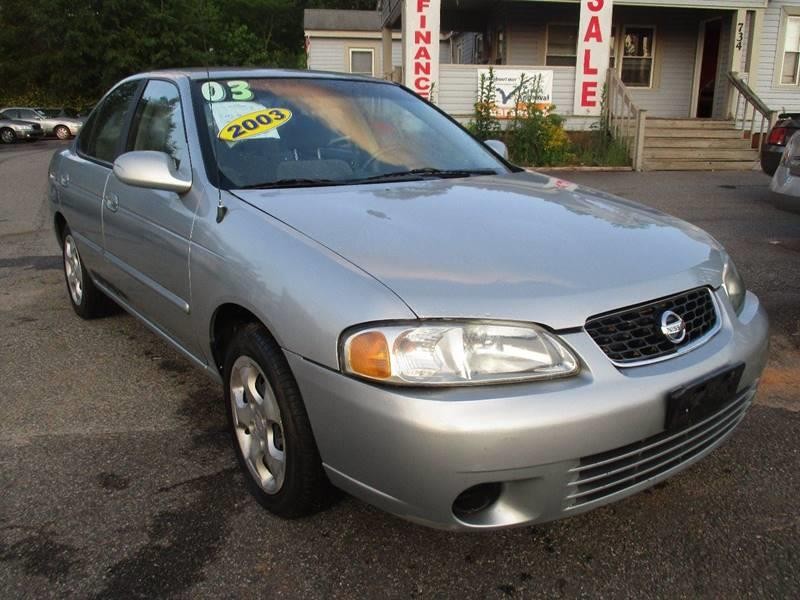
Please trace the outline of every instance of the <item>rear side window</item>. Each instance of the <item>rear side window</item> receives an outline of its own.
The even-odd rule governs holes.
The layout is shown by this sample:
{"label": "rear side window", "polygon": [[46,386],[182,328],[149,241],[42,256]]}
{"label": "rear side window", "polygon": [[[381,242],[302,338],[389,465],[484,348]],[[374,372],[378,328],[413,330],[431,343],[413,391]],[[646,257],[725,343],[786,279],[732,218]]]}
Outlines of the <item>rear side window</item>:
{"label": "rear side window", "polygon": [[173,84],[165,81],[151,80],[146,87],[135,112],[126,149],[128,151],[157,151],[169,154],[175,161],[176,167],[180,172],[188,173],[190,169],[184,123],[178,88]]}
{"label": "rear side window", "polygon": [[7,110],[0,113],[0,117],[8,119],[18,119],[18,111],[16,110]]}
{"label": "rear side window", "polygon": [[132,100],[139,86],[138,80],[122,84],[112,91],[93,112],[78,141],[78,148],[80,152],[92,158],[109,163],[113,162],[119,153],[120,140],[127,117],[132,106]]}

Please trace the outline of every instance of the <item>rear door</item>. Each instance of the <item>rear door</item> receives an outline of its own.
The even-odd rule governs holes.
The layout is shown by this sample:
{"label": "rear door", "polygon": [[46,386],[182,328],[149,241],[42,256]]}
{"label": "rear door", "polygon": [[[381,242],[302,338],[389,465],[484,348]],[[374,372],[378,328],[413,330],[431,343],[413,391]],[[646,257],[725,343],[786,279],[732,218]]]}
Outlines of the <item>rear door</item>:
{"label": "rear door", "polygon": [[[107,182],[103,212],[105,250],[107,258],[120,272],[119,285],[132,307],[189,351],[195,350],[190,320],[189,240],[196,207],[189,197],[172,192],[130,186],[120,181],[112,172]],[[152,79],[147,83],[135,110],[125,148],[126,151],[157,151],[167,153],[175,161],[178,172],[190,179],[192,172],[179,90],[172,81]]]}
{"label": "rear door", "polygon": [[132,81],[120,85],[106,96],[91,115],[72,149],[65,153],[56,176],[64,216],[78,243],[80,254],[90,271],[103,283],[111,274],[102,256],[102,203],[106,182],[111,171],[113,161],[120,152],[123,141],[122,137],[132,113],[133,104],[142,82]]}

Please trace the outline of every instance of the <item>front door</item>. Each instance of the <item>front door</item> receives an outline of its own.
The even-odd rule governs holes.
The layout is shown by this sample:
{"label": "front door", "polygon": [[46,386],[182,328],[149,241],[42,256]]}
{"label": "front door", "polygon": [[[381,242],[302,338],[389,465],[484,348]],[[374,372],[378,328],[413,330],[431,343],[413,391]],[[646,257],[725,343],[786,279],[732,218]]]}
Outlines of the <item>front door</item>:
{"label": "front door", "polygon": [[[112,172],[106,186],[103,209],[104,237],[106,257],[116,268],[118,286],[129,304],[170,337],[192,353],[196,353],[190,322],[189,242],[194,214],[194,205],[184,197],[172,192],[130,186],[120,181]],[[179,92],[173,83],[161,80],[149,80],[133,115],[125,151],[149,150],[168,153],[175,161],[179,172],[191,178],[191,170]]]}
{"label": "front door", "polygon": [[102,200],[112,165],[120,149],[120,141],[140,88],[140,81],[129,81],[118,86],[103,99],[87,121],[72,149],[63,155],[58,183],[62,210],[77,243],[82,260],[97,280],[106,285],[113,274],[103,257]]}
{"label": "front door", "polygon": [[702,52],[699,81],[697,92],[697,105],[696,118],[711,118],[714,113],[714,98],[716,90],[720,40],[722,20],[717,19],[704,22]]}

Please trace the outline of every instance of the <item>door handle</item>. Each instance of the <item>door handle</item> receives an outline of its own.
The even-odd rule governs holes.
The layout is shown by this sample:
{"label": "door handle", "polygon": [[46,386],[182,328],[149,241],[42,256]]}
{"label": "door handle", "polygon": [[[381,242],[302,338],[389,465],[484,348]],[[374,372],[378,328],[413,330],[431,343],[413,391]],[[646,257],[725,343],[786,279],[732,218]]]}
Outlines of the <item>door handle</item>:
{"label": "door handle", "polygon": [[68,173],[65,173],[60,176],[60,183],[62,187],[68,187],[70,182],[70,177]]}
{"label": "door handle", "polygon": [[108,210],[112,212],[116,212],[119,206],[119,199],[116,193],[107,193],[105,197],[105,205]]}

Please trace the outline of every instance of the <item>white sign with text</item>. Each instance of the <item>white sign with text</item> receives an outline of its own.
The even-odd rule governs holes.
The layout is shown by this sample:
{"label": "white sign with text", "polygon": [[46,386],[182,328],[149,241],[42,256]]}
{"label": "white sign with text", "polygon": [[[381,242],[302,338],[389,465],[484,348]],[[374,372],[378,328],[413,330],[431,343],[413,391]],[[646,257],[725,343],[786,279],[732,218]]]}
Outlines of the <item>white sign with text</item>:
{"label": "white sign with text", "polygon": [[610,52],[613,0],[581,0],[574,103],[574,115],[596,116],[601,114],[601,96],[607,73],[610,57]]}
{"label": "white sign with text", "polygon": [[[552,105],[553,81],[553,70],[536,70],[504,69],[492,69],[495,81],[495,116],[500,119],[507,119],[513,116],[516,101],[520,96],[521,89],[523,85],[535,95],[534,103],[545,110]],[[489,77],[490,72],[488,68],[477,70],[479,86],[482,77]]]}
{"label": "white sign with text", "polygon": [[435,85],[438,80],[440,53],[440,22],[441,0],[405,0],[403,8],[402,22],[403,32],[403,74],[404,84],[423,98],[432,100],[431,89],[436,97]]}

